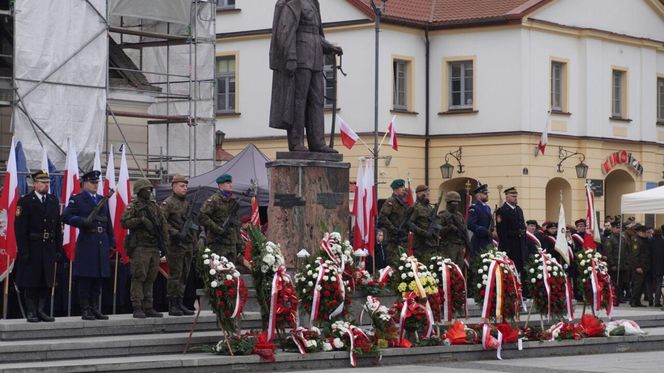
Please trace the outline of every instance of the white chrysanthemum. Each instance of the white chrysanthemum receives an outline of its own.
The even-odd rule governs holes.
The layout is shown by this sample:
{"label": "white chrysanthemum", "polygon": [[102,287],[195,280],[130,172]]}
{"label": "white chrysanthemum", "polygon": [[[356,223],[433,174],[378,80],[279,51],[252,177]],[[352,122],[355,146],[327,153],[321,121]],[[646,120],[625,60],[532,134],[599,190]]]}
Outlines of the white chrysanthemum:
{"label": "white chrysanthemum", "polygon": [[542,274],[540,273],[541,274],[537,274],[537,279],[542,279]]}
{"label": "white chrysanthemum", "polygon": [[408,276],[410,277],[414,277],[414,272],[410,271],[412,272],[408,272]]}
{"label": "white chrysanthemum", "polygon": [[268,265],[273,265],[275,261],[275,257],[271,254],[268,254],[263,257],[263,262],[264,262]]}
{"label": "white chrysanthemum", "polygon": [[477,286],[478,290],[479,289],[482,287],[482,284],[478,283]]}
{"label": "white chrysanthemum", "polygon": [[210,260],[208,259],[206,259],[202,262],[206,265],[209,265],[210,264]]}
{"label": "white chrysanthemum", "polygon": [[333,349],[333,348],[331,344],[327,342],[323,342],[323,351],[332,351]]}
{"label": "white chrysanthemum", "polygon": [[489,277],[485,274],[483,274],[482,277],[483,280],[487,280],[488,278]]}
{"label": "white chrysanthemum", "polygon": [[529,272],[532,274],[535,273],[535,269],[534,268],[530,268]]}
{"label": "white chrysanthemum", "polygon": [[532,284],[536,283],[536,279],[534,278],[532,278],[531,281],[531,283],[534,283]]}
{"label": "white chrysanthemum", "polygon": [[209,273],[210,275],[214,275],[216,274],[216,270],[214,269],[210,269]]}
{"label": "white chrysanthemum", "polygon": [[233,276],[229,274],[227,275],[226,276],[226,280],[230,280],[229,281],[233,279]]}
{"label": "white chrysanthemum", "polygon": [[586,262],[585,260],[581,260],[580,265],[583,266],[587,263]]}
{"label": "white chrysanthemum", "polygon": [[323,276],[323,281],[329,281],[330,277],[328,276]]}
{"label": "white chrysanthemum", "polygon": [[481,269],[479,269],[478,272],[478,274],[482,274],[484,271]]}
{"label": "white chrysanthemum", "polygon": [[335,282],[337,281],[337,277],[335,276],[331,276],[330,279],[330,281]]}
{"label": "white chrysanthemum", "polygon": [[403,271],[404,267],[402,266],[400,266],[397,268],[401,271]]}
{"label": "white chrysanthemum", "polygon": [[203,251],[206,253],[210,253],[212,251],[208,248],[207,248]]}
{"label": "white chrysanthemum", "polygon": [[313,287],[314,283],[312,281],[308,281],[307,284],[309,287]]}
{"label": "white chrysanthemum", "polygon": [[218,282],[216,281],[212,281],[210,284],[210,285],[212,288],[216,288],[218,286]]}
{"label": "white chrysanthemum", "polygon": [[402,279],[406,279],[407,278],[407,274],[403,273],[402,272],[401,277]]}

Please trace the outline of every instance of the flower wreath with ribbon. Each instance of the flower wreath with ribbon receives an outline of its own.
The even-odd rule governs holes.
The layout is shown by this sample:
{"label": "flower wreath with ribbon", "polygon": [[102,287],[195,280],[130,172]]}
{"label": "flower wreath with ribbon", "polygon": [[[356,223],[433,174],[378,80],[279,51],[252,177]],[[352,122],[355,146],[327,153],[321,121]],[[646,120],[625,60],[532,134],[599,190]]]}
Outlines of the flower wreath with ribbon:
{"label": "flower wreath with ribbon", "polygon": [[580,282],[578,282],[586,303],[590,304],[593,312],[598,312],[602,309],[606,310],[607,316],[611,316],[614,298],[614,288],[612,286],[607,264],[602,255],[594,249],[590,249],[577,254],[577,261]]}
{"label": "flower wreath with ribbon", "polygon": [[336,321],[330,325],[330,335],[328,338],[328,344],[332,346],[334,350],[348,350],[349,352],[351,366],[355,367],[357,366],[356,355],[370,353],[375,348],[371,338],[360,328],[345,321]]}
{"label": "flower wreath with ribbon", "polygon": [[540,248],[538,248],[538,253],[532,256],[525,267],[526,279],[526,284],[530,294],[534,301],[534,307],[540,315],[546,316],[546,320],[567,318],[570,322],[574,319],[573,310],[573,293],[570,281],[563,267],[557,260]]}
{"label": "flower wreath with ribbon", "polygon": [[344,281],[340,268],[331,260],[324,260],[318,256],[315,261],[306,265],[303,270],[295,275],[295,282],[296,292],[304,309],[304,311],[310,315],[310,320],[311,326],[321,322],[333,321],[343,317],[347,307],[351,301],[349,284],[348,281]]}
{"label": "flower wreath with ribbon", "polygon": [[444,258],[439,256],[435,256],[430,259],[429,269],[432,275],[436,279],[439,293],[442,299],[441,309],[442,315],[442,320],[446,322],[451,322],[454,316],[461,316],[467,318],[466,285],[466,281],[460,268],[449,258]]}
{"label": "flower wreath with ribbon", "polygon": [[506,320],[517,320],[521,309],[526,310],[523,302],[521,285],[519,275],[513,262],[505,253],[491,246],[485,250],[473,266],[475,285],[475,301],[482,306],[481,317],[486,320],[492,320],[498,322],[502,322]]}

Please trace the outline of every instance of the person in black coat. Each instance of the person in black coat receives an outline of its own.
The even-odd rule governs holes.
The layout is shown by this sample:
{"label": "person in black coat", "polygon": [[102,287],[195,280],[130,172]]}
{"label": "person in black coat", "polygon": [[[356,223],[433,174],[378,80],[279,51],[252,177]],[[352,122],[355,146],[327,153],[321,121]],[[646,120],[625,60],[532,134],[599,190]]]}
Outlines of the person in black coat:
{"label": "person in black coat", "polygon": [[64,210],[62,220],[67,224],[79,228],[79,232],[76,242],[76,248],[73,266],[73,272],[78,284],[78,291],[82,320],[105,320],[109,318],[100,311],[99,298],[101,291],[102,279],[110,277],[110,261],[109,256],[111,251],[116,245],[110,214],[107,201],[104,202],[96,216],[92,219],[91,215],[97,204],[101,202],[103,197],[97,194],[100,172],[95,170],[82,175],[83,191],[71,197],[68,205]]}
{"label": "person in black coat", "polygon": [[505,203],[496,212],[496,227],[499,240],[499,249],[506,252],[515,265],[521,276],[522,283],[524,283],[524,265],[528,257],[528,250],[526,242],[526,226],[522,209],[518,205],[518,194],[515,187],[510,187],[504,191],[505,197]]}
{"label": "person in black coat", "polygon": [[654,305],[658,307],[662,306],[661,300],[662,296],[661,291],[662,281],[664,274],[664,224],[658,229],[656,229],[650,242],[651,268],[651,273],[653,281]]}
{"label": "person in black coat", "polygon": [[54,268],[57,258],[62,255],[62,233],[60,221],[60,209],[58,199],[49,193],[50,181],[48,173],[43,170],[31,175],[34,182],[34,190],[20,198],[17,203],[15,223],[14,230],[18,249],[16,262],[17,268],[15,282],[21,288],[24,295],[26,310],[26,318],[28,322],[37,322],[42,321],[53,322],[54,318],[45,313],[44,308],[51,289],[54,285]]}
{"label": "person in black coat", "polygon": [[491,230],[494,223],[491,211],[491,207],[487,204],[488,200],[488,184],[483,184],[476,188],[473,192],[475,196],[476,200],[469,208],[468,215],[467,227],[473,234],[470,243],[470,250],[469,257],[473,260],[483,249],[492,244],[493,239]]}

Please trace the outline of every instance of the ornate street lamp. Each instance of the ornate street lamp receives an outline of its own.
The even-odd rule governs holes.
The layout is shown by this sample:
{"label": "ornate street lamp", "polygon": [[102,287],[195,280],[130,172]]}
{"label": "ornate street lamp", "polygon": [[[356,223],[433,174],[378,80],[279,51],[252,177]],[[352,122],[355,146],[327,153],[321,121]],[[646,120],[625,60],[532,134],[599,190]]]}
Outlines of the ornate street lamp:
{"label": "ornate street lamp", "polygon": [[580,162],[575,167],[577,178],[584,179],[586,178],[588,167],[584,162],[585,160],[585,155],[582,153],[569,151],[560,146],[559,149],[559,157],[560,161],[557,165],[557,171],[560,173],[564,172],[562,167],[562,163],[569,158],[573,157],[578,155]]}
{"label": "ornate street lamp", "polygon": [[460,174],[464,173],[464,166],[461,162],[462,156],[462,149],[460,146],[457,150],[449,152],[445,156],[445,162],[440,168],[443,179],[450,179],[452,176],[454,170],[454,166],[448,162],[450,156],[456,160],[458,164],[458,173]]}

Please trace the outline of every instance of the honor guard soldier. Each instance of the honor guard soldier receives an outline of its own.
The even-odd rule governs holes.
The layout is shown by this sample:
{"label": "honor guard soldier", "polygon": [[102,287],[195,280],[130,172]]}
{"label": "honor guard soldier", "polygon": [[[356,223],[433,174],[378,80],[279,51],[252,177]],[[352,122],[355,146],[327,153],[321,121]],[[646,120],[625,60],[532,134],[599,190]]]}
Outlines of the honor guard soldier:
{"label": "honor guard soldier", "polygon": [[405,181],[402,179],[394,179],[390,185],[394,193],[383,204],[378,217],[378,227],[386,231],[388,237],[383,237],[387,243],[387,249],[385,262],[390,263],[399,251],[399,246],[404,247],[407,245],[408,231],[407,213],[409,208],[405,193]]}
{"label": "honor guard soldier", "polygon": [[168,234],[166,227],[166,222],[157,203],[151,198],[153,187],[148,179],[139,179],[132,188],[136,196],[127,207],[121,218],[122,227],[129,230],[125,244],[125,248],[131,262],[130,266],[132,278],[131,277],[130,297],[133,309],[133,318],[158,317],[164,316],[153,308],[153,284],[158,274],[159,264],[161,255],[167,255],[167,249],[165,239]]}
{"label": "honor guard soldier", "polygon": [[440,233],[440,250],[443,257],[451,259],[459,268],[463,268],[464,262],[465,251],[470,245],[466,226],[463,215],[458,211],[461,198],[458,192],[454,191],[450,191],[445,195],[446,209],[437,214],[441,224]]}
{"label": "honor guard soldier", "polygon": [[215,179],[218,185],[219,191],[210,197],[203,205],[200,211],[199,222],[205,229],[207,237],[206,241],[208,246],[211,250],[219,255],[226,257],[230,262],[238,262],[243,259],[237,255],[243,252],[243,244],[240,231],[240,220],[238,215],[239,207],[239,201],[233,196],[232,187],[232,176],[228,174],[224,174]]}
{"label": "honor guard soldier", "polygon": [[90,171],[81,176],[82,190],[80,194],[72,195],[67,206],[63,212],[62,222],[80,229],[77,238],[75,256],[73,264],[73,275],[77,283],[82,320],[107,320],[108,316],[101,314],[100,299],[102,280],[110,277],[110,252],[116,245],[112,222],[107,203],[108,198],[103,198],[98,192],[100,171]]}
{"label": "honor guard soldier", "polygon": [[645,307],[641,302],[641,297],[645,287],[645,279],[650,267],[650,256],[647,227],[637,223],[635,227],[636,234],[633,239],[632,244],[632,249],[630,254],[631,258],[632,282],[632,297],[630,302],[630,306],[635,307]]}
{"label": "honor guard soldier", "polygon": [[504,191],[505,197],[505,203],[496,212],[496,224],[499,241],[499,249],[507,253],[514,263],[517,269],[522,275],[522,284],[524,279],[524,265],[528,257],[528,251],[526,243],[526,228],[523,211],[518,205],[518,193],[515,187],[510,187]]}
{"label": "honor guard soldier", "polygon": [[430,204],[429,195],[429,187],[425,185],[419,185],[416,189],[417,200],[413,208],[413,212],[411,216],[409,225],[413,235],[413,247],[414,255],[419,259],[423,261],[427,260],[432,256],[437,255],[438,245],[438,226],[436,212]]}
{"label": "honor guard soldier", "polygon": [[626,300],[625,292],[629,289],[630,276],[629,267],[629,261],[626,257],[629,253],[630,246],[627,238],[622,233],[620,220],[611,222],[611,233],[605,241],[604,249],[610,276],[614,284],[615,292],[614,305],[618,305]]}
{"label": "honor guard soldier", "polygon": [[17,247],[17,270],[15,282],[22,289],[26,307],[26,318],[28,322],[53,322],[54,318],[45,313],[44,309],[50,290],[54,285],[54,267],[57,257],[62,256],[62,233],[60,221],[60,208],[58,199],[49,193],[50,181],[48,173],[44,171],[40,171],[33,174],[34,190],[20,198],[17,203],[14,229]]}
{"label": "honor guard soldier", "polygon": [[493,240],[491,231],[494,224],[491,208],[488,204],[488,184],[482,184],[473,191],[476,201],[470,207],[468,213],[468,218],[467,227],[473,234],[470,243],[470,257],[472,261],[483,249],[492,244]]}
{"label": "honor guard soldier", "polygon": [[171,180],[172,194],[161,205],[162,212],[167,223],[168,235],[167,243],[168,249],[167,261],[170,275],[167,281],[167,294],[169,305],[169,316],[194,315],[193,311],[185,307],[182,303],[182,299],[186,282],[190,269],[193,254],[195,233],[193,218],[192,202],[187,200],[188,181],[184,176],[177,175]]}

